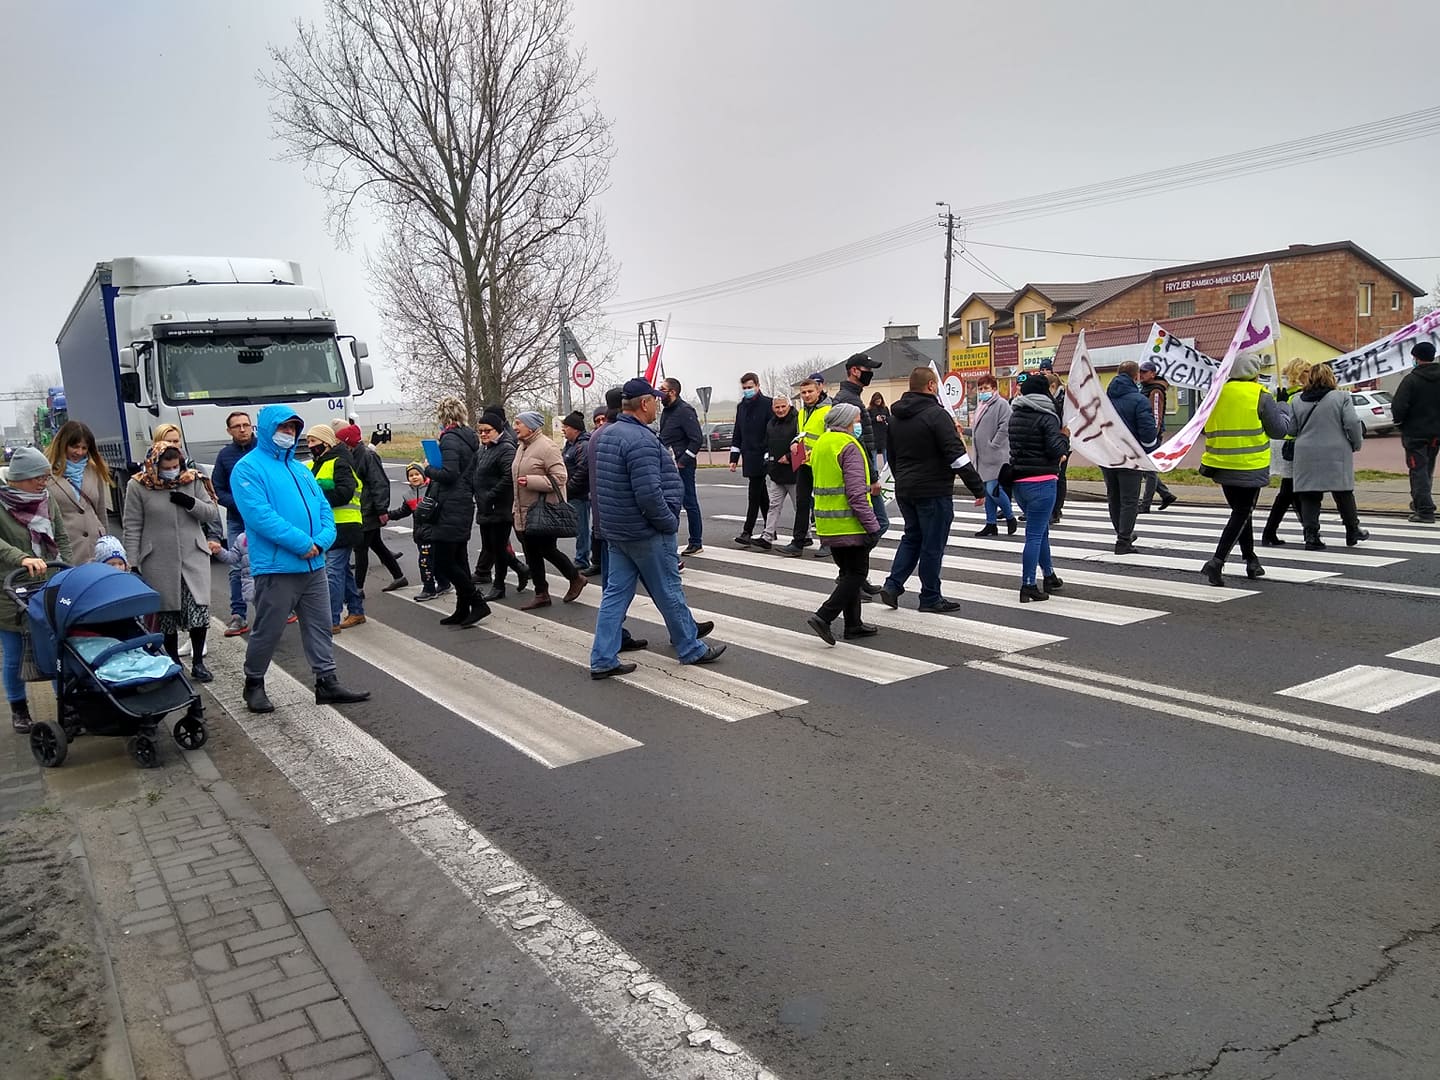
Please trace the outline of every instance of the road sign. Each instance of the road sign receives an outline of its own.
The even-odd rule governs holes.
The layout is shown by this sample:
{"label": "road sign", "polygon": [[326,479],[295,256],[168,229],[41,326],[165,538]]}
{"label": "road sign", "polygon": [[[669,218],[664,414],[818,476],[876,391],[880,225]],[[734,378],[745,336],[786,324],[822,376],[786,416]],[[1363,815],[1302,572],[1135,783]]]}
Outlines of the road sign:
{"label": "road sign", "polygon": [[711,399],[712,387],[708,386],[700,386],[696,390],[702,405],[702,412],[708,414],[708,409]]}
{"label": "road sign", "polygon": [[577,360],[572,367],[571,376],[572,380],[576,386],[582,389],[586,389],[593,385],[595,380],[595,372],[592,364],[585,360]]}
{"label": "road sign", "polygon": [[965,401],[966,393],[963,380],[957,375],[950,374],[941,382],[940,395],[943,403],[953,411],[958,408]]}

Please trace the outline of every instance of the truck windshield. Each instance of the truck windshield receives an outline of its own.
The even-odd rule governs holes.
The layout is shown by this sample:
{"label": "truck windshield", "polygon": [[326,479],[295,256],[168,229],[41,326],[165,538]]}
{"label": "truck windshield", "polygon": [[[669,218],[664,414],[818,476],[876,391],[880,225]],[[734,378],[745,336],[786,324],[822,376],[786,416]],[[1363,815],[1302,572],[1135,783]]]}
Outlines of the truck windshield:
{"label": "truck windshield", "polygon": [[[238,333],[165,341],[160,344],[159,367],[162,391],[167,401],[261,402],[345,396],[348,389],[344,369],[335,338],[324,334],[269,335],[258,340]],[[257,348],[257,341],[266,343]]]}

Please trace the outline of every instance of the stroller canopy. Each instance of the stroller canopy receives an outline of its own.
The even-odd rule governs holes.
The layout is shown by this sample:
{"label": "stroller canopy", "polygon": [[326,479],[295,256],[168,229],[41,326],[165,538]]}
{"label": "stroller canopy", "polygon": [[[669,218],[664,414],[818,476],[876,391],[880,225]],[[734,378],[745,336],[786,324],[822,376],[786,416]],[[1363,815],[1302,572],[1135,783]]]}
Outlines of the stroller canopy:
{"label": "stroller canopy", "polygon": [[140,617],[158,612],[161,598],[137,576],[105,565],[92,563],[62,571],[49,580],[43,589],[32,596],[28,608],[30,621],[50,627],[58,638],[64,638],[72,627]]}

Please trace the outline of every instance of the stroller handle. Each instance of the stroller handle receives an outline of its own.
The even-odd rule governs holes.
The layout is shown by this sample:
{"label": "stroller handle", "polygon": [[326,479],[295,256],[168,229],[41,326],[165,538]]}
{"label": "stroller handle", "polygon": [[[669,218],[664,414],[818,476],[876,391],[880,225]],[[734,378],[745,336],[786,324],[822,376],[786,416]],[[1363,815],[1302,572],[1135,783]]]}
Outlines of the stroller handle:
{"label": "stroller handle", "polygon": [[[4,591],[17,603],[23,606],[28,602],[30,596],[47,582],[51,571],[71,568],[71,564],[58,560],[46,560],[47,574],[43,577],[36,577],[22,566],[13,570],[5,576],[3,583]],[[27,579],[28,585],[18,580],[23,576]]]}

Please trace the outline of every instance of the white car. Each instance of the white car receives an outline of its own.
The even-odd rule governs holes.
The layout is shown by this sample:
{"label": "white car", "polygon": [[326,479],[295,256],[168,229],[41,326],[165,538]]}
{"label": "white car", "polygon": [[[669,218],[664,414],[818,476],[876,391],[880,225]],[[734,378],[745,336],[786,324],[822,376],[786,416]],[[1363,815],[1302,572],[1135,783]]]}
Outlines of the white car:
{"label": "white car", "polygon": [[1373,390],[1351,391],[1351,400],[1356,416],[1360,420],[1366,436],[1391,433],[1396,429],[1391,407],[1391,395],[1383,391]]}

